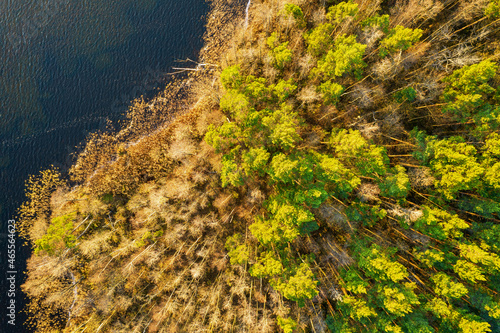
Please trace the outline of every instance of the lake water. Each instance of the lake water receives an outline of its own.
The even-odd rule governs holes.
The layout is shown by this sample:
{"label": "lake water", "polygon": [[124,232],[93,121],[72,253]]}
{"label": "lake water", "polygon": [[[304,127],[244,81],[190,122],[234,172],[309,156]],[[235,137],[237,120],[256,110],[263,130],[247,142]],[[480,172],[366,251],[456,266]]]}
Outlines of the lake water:
{"label": "lake water", "polygon": [[7,324],[6,310],[8,285],[7,276],[7,221],[12,218],[23,200],[24,182],[29,176],[52,164],[66,170],[72,162],[70,155],[91,131],[105,128],[106,119],[118,120],[127,106],[128,101],[143,94],[151,96],[165,84],[165,73],[170,72],[177,59],[196,58],[201,45],[204,28],[204,16],[208,11],[208,4],[201,0],[0,0],[0,119],[0,271],[6,272],[0,277],[1,307],[0,332],[28,332],[22,325],[24,318],[20,311],[24,301],[20,291],[26,259],[29,255],[28,249],[20,247],[21,241],[17,240],[15,268],[18,272],[16,276],[16,327]]}

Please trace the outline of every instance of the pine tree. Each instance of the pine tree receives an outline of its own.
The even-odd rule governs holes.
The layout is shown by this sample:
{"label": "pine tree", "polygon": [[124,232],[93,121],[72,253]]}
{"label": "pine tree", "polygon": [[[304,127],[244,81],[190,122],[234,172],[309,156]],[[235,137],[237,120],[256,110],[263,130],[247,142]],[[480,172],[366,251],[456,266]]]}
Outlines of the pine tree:
{"label": "pine tree", "polygon": [[319,74],[327,78],[342,77],[345,73],[349,74],[353,74],[358,78],[360,78],[362,71],[366,64],[363,60],[363,56],[367,46],[356,42],[356,36],[354,35],[347,36],[344,34],[336,37],[334,44],[335,45],[334,50],[329,50],[324,59],[319,60],[316,68],[311,72],[313,76]]}
{"label": "pine tree", "polygon": [[420,29],[412,29],[397,25],[394,29],[391,29],[387,37],[383,39],[380,43],[380,49],[379,53],[381,57],[385,57],[387,55],[395,52],[400,50],[401,51],[407,50],[409,48],[416,42],[421,38],[423,31]]}
{"label": "pine tree", "polygon": [[343,1],[333,6],[329,7],[328,12],[326,16],[328,20],[332,21],[334,23],[339,24],[343,21],[348,17],[353,17],[357,14],[359,10],[358,8],[358,4],[351,1],[345,2]]}

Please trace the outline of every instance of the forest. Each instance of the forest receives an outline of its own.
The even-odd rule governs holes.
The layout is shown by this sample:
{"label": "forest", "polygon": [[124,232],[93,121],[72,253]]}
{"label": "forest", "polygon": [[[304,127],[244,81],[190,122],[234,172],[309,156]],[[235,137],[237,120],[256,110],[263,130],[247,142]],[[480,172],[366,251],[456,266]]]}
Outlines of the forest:
{"label": "forest", "polygon": [[26,183],[26,200],[19,210],[20,234],[33,249],[23,289],[31,301],[26,309],[33,332],[375,332],[408,333],[454,332],[473,333],[500,332],[500,64],[500,1],[492,0],[253,0],[248,10],[230,0],[211,1],[212,11],[207,17],[207,30],[197,69],[171,83],[154,100],[135,99],[125,121],[88,137],[67,175],[52,167],[32,176]]}

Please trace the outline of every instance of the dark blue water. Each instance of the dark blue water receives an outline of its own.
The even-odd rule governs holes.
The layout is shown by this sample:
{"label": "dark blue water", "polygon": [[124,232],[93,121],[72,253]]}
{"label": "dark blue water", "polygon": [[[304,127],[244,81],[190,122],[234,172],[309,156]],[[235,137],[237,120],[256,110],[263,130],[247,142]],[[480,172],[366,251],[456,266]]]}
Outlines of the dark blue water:
{"label": "dark blue water", "polygon": [[24,182],[28,176],[52,165],[67,169],[72,162],[70,155],[89,133],[106,127],[106,119],[117,121],[127,107],[127,101],[144,94],[150,97],[165,84],[165,73],[170,72],[177,59],[196,58],[201,45],[204,28],[203,16],[208,12],[208,4],[201,0],[1,0],[0,6],[0,118],[0,271],[5,273],[0,275],[0,332],[28,332],[22,325],[25,317],[21,312],[24,302],[20,287],[29,250],[22,247],[19,239],[16,244],[16,326],[7,325],[6,306],[8,285],[7,276],[7,221],[15,217],[15,212],[23,200]]}

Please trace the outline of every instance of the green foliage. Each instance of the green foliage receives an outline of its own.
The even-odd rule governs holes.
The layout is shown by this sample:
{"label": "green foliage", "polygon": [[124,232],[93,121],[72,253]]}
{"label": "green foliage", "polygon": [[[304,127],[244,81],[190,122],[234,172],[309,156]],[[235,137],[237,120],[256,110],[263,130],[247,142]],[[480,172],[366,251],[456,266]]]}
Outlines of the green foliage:
{"label": "green foliage", "polygon": [[342,164],[338,159],[325,155],[318,154],[319,165],[322,170],[318,177],[319,180],[325,181],[327,189],[340,197],[344,197],[355,189],[361,182],[359,178]]}
{"label": "green foliage", "polygon": [[232,150],[230,154],[224,155],[222,159],[222,164],[221,175],[222,187],[225,187],[229,185],[238,186],[242,185],[244,181],[242,171],[238,164],[236,163],[235,159],[236,151],[239,150],[239,146]]}
{"label": "green foliage", "polygon": [[469,117],[474,113],[476,108],[484,105],[485,100],[485,96],[494,92],[496,90],[487,83],[495,76],[498,69],[497,64],[489,60],[485,60],[480,63],[462,67],[443,80],[446,85],[443,95],[444,101],[449,104],[443,110],[456,114],[461,120]]}
{"label": "green foliage", "polygon": [[303,36],[306,41],[308,46],[307,49],[309,53],[313,55],[318,57],[328,51],[333,42],[331,35],[333,31],[334,27],[331,23],[325,23],[319,25]]}
{"label": "green foliage", "polygon": [[272,49],[270,53],[274,60],[275,66],[279,69],[283,69],[287,63],[291,62],[293,53],[288,47],[289,42],[284,42],[286,43],[279,44],[279,40],[276,33],[274,31],[269,38],[268,36],[267,42],[268,46]]}
{"label": "green foliage", "polygon": [[346,270],[342,270],[341,273],[342,281],[341,285],[348,291],[355,294],[367,294],[367,287],[369,287],[369,283],[364,280],[358,272],[354,269],[348,269]]}
{"label": "green foliage", "polygon": [[76,237],[72,234],[73,228],[73,222],[76,217],[76,213],[72,213],[56,217],[52,219],[45,235],[39,239],[35,240],[34,245],[34,251],[36,255],[43,251],[50,255],[52,255],[62,249],[75,247]]}
{"label": "green foliage", "polygon": [[356,36],[354,35],[347,36],[344,34],[337,37],[335,41],[335,46],[334,50],[329,50],[324,59],[319,60],[316,68],[312,70],[312,75],[322,74],[327,78],[340,77],[346,73],[353,74],[359,79],[366,64],[363,60],[364,53],[366,49],[366,45],[362,44],[356,42]]}
{"label": "green foliage", "polygon": [[301,229],[304,224],[315,222],[314,216],[310,211],[298,205],[295,205],[288,202],[279,202],[276,200],[271,200],[268,209],[271,214],[271,218],[266,220],[261,217],[257,217],[254,223],[249,228],[252,234],[264,245],[273,244],[282,245],[292,241],[301,234]]}
{"label": "green foliage", "polygon": [[298,115],[292,108],[292,106],[283,103],[280,108],[269,115],[262,118],[262,124],[268,129],[269,133],[268,138],[271,142],[270,143],[275,146],[284,150],[288,150],[294,147],[296,142],[300,141],[300,137],[297,131],[299,124]]}
{"label": "green foliage", "polygon": [[349,220],[363,223],[363,225],[370,227],[374,226],[379,221],[384,218],[387,214],[386,210],[382,209],[378,205],[374,206],[371,206],[367,204],[357,202],[353,202],[346,210],[346,215]]}
{"label": "green foliage", "polygon": [[290,274],[289,278],[282,280],[275,286],[277,290],[281,292],[285,298],[297,302],[300,307],[304,307],[306,299],[311,299],[318,294],[317,285],[318,281],[314,280],[314,275],[307,263],[301,263],[292,274]]}
{"label": "green foliage", "polygon": [[383,301],[383,307],[389,312],[397,316],[403,316],[413,311],[412,306],[420,304],[416,295],[413,290],[417,286],[413,283],[406,283],[403,285],[395,285],[393,284],[381,286],[378,287],[379,296]]}
{"label": "green foliage", "polygon": [[242,93],[235,91],[230,91],[222,96],[220,100],[220,107],[223,111],[227,113],[236,119],[242,119],[242,116],[246,114],[250,108],[250,103],[247,97]]}
{"label": "green foliage", "polygon": [[486,169],[484,177],[484,181],[495,190],[500,189],[500,177],[498,176],[500,173],[500,135],[497,133],[491,133],[487,138],[484,145],[482,149],[483,155],[483,162],[482,164]]}
{"label": "green foliage", "polygon": [[271,177],[271,179],[277,182],[288,183],[292,183],[295,179],[295,175],[296,169],[299,163],[297,160],[293,160],[283,153],[278,154],[274,155],[270,164],[270,169],[269,173]]}
{"label": "green foliage", "polygon": [[391,260],[389,255],[380,249],[379,245],[373,244],[370,248],[362,249],[359,255],[358,266],[363,269],[366,275],[377,281],[387,281],[398,282],[408,276],[408,273],[406,269],[403,265],[396,261]]}
{"label": "green foliage", "polygon": [[277,319],[278,326],[282,329],[284,333],[292,333],[293,331],[297,326],[297,322],[295,321],[291,318],[283,318],[278,316]]}
{"label": "green foliage", "polygon": [[423,211],[424,215],[415,222],[415,228],[423,233],[438,239],[440,240],[444,240],[448,238],[461,238],[464,234],[460,231],[469,227],[469,226],[464,220],[460,219],[457,215],[453,215],[446,211],[440,210],[440,209],[423,206],[424,210]]}
{"label": "green foliage", "polygon": [[473,190],[478,189],[481,185],[481,179],[485,170],[478,162],[476,156],[476,150],[474,146],[465,143],[463,137],[453,137],[441,140],[437,140],[433,137],[425,137],[424,151],[415,156],[425,161],[430,161],[428,163],[436,179],[434,183],[437,192],[441,193],[448,199],[453,199],[458,192],[465,190]]}
{"label": "green foliage", "polygon": [[272,91],[272,93],[273,97],[277,98],[278,102],[281,103],[283,102],[296,92],[298,86],[293,83],[293,79],[290,79],[286,81],[285,80],[281,80],[276,84],[270,85],[268,90]]}
{"label": "green foliage", "polygon": [[267,86],[267,80],[264,78],[258,78],[252,75],[246,76],[246,83],[244,87],[244,92],[245,96],[249,97],[254,100],[261,102],[267,100],[269,93],[269,89]]}
{"label": "green foliage", "polygon": [[208,130],[205,136],[205,141],[210,145],[215,148],[216,152],[219,153],[227,150],[231,148],[236,144],[238,139],[241,135],[241,130],[235,123],[231,122],[227,122],[216,128],[213,124],[209,125]]}
{"label": "green foliage", "polygon": [[443,100],[447,103],[443,108],[443,112],[448,112],[455,115],[459,121],[464,122],[472,121],[477,127],[475,130],[475,135],[480,136],[484,136],[493,130],[499,128],[500,118],[500,110],[498,106],[493,105],[495,89],[489,83],[496,75],[498,68],[495,62],[489,60],[485,60],[479,63],[464,67],[455,71],[448,77],[442,80],[446,84],[443,95]]}
{"label": "green foliage", "polygon": [[453,308],[454,307],[443,300],[443,299],[435,297],[430,301],[426,304],[426,308],[430,311],[437,317],[442,319],[446,319],[452,321],[456,320],[459,316],[459,313]]}
{"label": "green foliage", "polygon": [[412,87],[408,87],[398,91],[393,95],[398,103],[402,103],[406,101],[411,102],[413,102],[416,98],[416,90]]}
{"label": "green foliage", "polygon": [[336,105],[338,102],[341,95],[344,91],[344,89],[341,85],[330,80],[327,80],[327,81],[323,83],[319,86],[319,90],[322,94],[323,96],[324,104],[329,105]]}
{"label": "green foliage", "polygon": [[137,247],[142,247],[148,244],[151,244],[157,241],[157,239],[163,235],[163,230],[159,230],[155,232],[152,232],[148,230],[144,233],[140,239],[135,241],[134,245]]}
{"label": "green foliage", "polygon": [[[458,245],[458,247],[460,250],[460,256],[469,260],[473,263],[483,265],[483,267],[491,272],[500,271],[500,257],[496,254],[488,251],[474,244],[467,244],[463,243]],[[483,245],[483,247],[488,247]]]}
{"label": "green foliage", "polygon": [[500,253],[500,225],[493,225],[489,228],[486,228],[482,230],[479,234],[479,238],[483,241],[495,251]]}
{"label": "green foliage", "polygon": [[461,332],[466,333],[482,333],[491,332],[490,324],[485,322],[481,322],[473,319],[465,318],[465,317],[460,319],[459,325],[458,325],[461,330]]}
{"label": "green foliage", "polygon": [[465,260],[458,260],[453,267],[453,269],[458,275],[461,279],[475,283],[478,281],[487,281],[481,269],[474,264]]}
{"label": "green foliage", "polygon": [[242,244],[242,234],[237,233],[232,236],[228,237],[225,244],[225,247],[228,252],[229,258],[230,256],[230,261],[232,265],[237,265],[235,264],[242,265],[248,262],[249,256],[249,250],[246,244]]}
{"label": "green foliage", "polygon": [[339,24],[348,17],[353,17],[357,14],[359,10],[358,8],[358,4],[351,1],[345,2],[343,1],[333,6],[329,7],[327,15],[326,14],[327,19],[337,24]]}
{"label": "green foliage", "polygon": [[347,164],[350,164],[358,170],[361,175],[366,176],[373,175],[374,173],[380,175],[385,175],[387,171],[389,162],[385,148],[374,145],[370,145],[361,135],[360,131],[348,129],[350,130],[341,129],[332,131],[332,135],[329,142],[330,146],[334,149],[338,157]]}
{"label": "green foliage", "polygon": [[500,1],[498,0],[492,0],[494,1],[490,1],[488,5],[485,8],[485,12],[484,10],[485,15],[492,19],[498,19],[500,16]]}
{"label": "green foliage", "polygon": [[357,321],[362,320],[369,317],[377,317],[377,312],[373,308],[369,306],[365,300],[355,297],[349,295],[345,295],[342,300],[342,305],[346,308],[348,313],[351,318],[357,320]]}
{"label": "green foliage", "polygon": [[439,250],[429,249],[425,250],[427,251],[421,252],[415,252],[414,254],[415,258],[421,262],[429,268],[433,267],[435,263],[439,262],[443,262],[445,260],[443,252]]}
{"label": "green foliage", "polygon": [[401,325],[403,332],[412,333],[434,333],[435,331],[433,327],[429,325],[428,321],[422,313],[413,313],[405,316]]}
{"label": "green foliage", "polygon": [[254,265],[250,269],[250,275],[257,277],[273,277],[283,274],[284,270],[282,263],[280,259],[276,257],[274,253],[269,251],[263,253]]}
{"label": "green foliage", "polygon": [[240,73],[241,70],[239,65],[235,65],[226,68],[223,70],[220,76],[221,82],[223,87],[228,91],[234,89],[238,89],[241,85],[243,82],[243,78],[241,74]]}
{"label": "green foliage", "polygon": [[242,165],[245,171],[246,175],[250,175],[254,171],[258,172],[262,176],[265,172],[265,168],[270,157],[270,153],[264,148],[251,148],[243,154],[243,163]]}
{"label": "green foliage", "polygon": [[360,25],[364,28],[367,27],[377,27],[386,34],[389,33],[389,14],[385,14],[380,16],[378,15],[373,16],[361,21]]}
{"label": "green foliage", "polygon": [[296,20],[297,26],[300,28],[304,28],[306,25],[306,21],[302,9],[298,6],[294,4],[288,3],[286,5],[285,3],[284,11],[287,16],[291,16]]}
{"label": "green foliage", "polygon": [[381,190],[381,195],[384,196],[392,197],[397,199],[406,198],[411,188],[408,176],[404,167],[396,165],[394,169],[395,173],[386,177],[383,182],[380,183],[379,186]]}
{"label": "green foliage", "polygon": [[423,31],[420,29],[412,29],[397,25],[394,29],[391,29],[389,33],[380,43],[380,49],[379,53],[381,57],[385,57],[387,55],[395,52],[400,50],[402,51],[406,50],[412,46],[416,42],[421,38]]}
{"label": "green foliage", "polygon": [[434,289],[435,293],[442,296],[446,298],[460,298],[466,295],[468,292],[467,288],[460,282],[454,282],[451,277],[444,273],[440,272],[440,273],[435,274],[430,278],[434,283]]}

